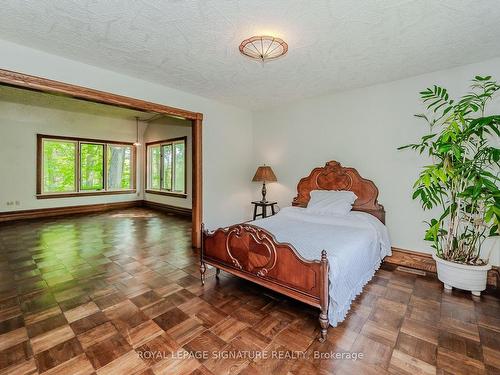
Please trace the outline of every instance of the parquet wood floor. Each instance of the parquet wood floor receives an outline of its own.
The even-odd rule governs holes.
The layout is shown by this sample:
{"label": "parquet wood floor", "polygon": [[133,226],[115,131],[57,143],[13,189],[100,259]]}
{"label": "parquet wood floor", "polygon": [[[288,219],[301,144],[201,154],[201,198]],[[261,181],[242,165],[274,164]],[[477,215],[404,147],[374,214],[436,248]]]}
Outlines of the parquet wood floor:
{"label": "parquet wood floor", "polygon": [[[198,257],[190,247],[190,222],[185,219],[145,209],[139,208],[100,214],[4,224],[0,228],[0,374],[307,374],[500,374],[500,300],[494,292],[487,292],[479,299],[473,299],[469,293],[456,291],[444,293],[441,284],[432,276],[423,277],[383,267],[356,300],[346,320],[338,327],[329,329],[328,340],[322,344],[317,341],[318,329],[316,310],[224,273],[216,281],[214,269],[208,269],[205,287],[199,283]],[[328,358],[334,353],[363,353],[359,360]]]}

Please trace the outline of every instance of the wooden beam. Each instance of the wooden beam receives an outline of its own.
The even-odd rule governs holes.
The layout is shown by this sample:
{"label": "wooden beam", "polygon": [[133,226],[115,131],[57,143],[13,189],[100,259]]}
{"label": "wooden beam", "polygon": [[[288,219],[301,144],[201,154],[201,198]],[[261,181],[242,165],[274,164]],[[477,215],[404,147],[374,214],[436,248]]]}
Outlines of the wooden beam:
{"label": "wooden beam", "polygon": [[191,120],[201,118],[204,116],[200,113],[163,105],[119,95],[52,80],[2,69],[0,69],[0,83],[11,86],[54,94],[62,95],[78,99],[142,111],[160,113],[168,115],[180,117]]}

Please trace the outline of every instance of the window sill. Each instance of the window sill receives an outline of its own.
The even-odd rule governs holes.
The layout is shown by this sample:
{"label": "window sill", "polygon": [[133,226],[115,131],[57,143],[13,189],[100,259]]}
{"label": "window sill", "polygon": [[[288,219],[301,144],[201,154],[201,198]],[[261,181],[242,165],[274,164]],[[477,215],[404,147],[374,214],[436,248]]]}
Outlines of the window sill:
{"label": "window sill", "polygon": [[44,194],[37,194],[35,198],[39,199],[66,198],[74,197],[89,196],[111,195],[122,194],[132,194],[136,193],[136,189],[132,190],[127,190],[107,191],[103,191],[81,192],[64,193]]}
{"label": "window sill", "polygon": [[146,190],[145,193],[152,194],[160,195],[169,196],[186,199],[187,198],[187,194],[183,193],[179,193],[166,191],[152,190]]}

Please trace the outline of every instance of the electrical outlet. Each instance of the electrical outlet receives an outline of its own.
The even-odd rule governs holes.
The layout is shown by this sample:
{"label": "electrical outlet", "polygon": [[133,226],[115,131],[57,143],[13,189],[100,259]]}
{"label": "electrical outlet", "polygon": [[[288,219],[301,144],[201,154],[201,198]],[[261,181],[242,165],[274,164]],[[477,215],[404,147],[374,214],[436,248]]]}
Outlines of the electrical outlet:
{"label": "electrical outlet", "polygon": [[18,200],[16,200],[15,203],[16,206],[20,206],[20,201]]}

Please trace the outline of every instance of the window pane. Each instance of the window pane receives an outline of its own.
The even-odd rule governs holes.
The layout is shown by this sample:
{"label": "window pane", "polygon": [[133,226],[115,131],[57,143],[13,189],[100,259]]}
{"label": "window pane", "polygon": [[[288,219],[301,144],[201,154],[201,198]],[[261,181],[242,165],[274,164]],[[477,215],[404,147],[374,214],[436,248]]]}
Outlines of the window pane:
{"label": "window pane", "polygon": [[149,189],[155,189],[160,190],[160,166],[161,161],[160,146],[151,146],[149,149]]}
{"label": "window pane", "polygon": [[80,186],[80,190],[100,190],[104,188],[103,183],[103,159],[104,145],[100,144],[93,144],[81,143],[80,148],[80,171],[81,175]]}
{"label": "window pane", "polygon": [[132,156],[132,149],[130,146],[116,145],[108,145],[107,154],[107,186],[108,190],[132,189],[132,164],[131,160]]}
{"label": "window pane", "polygon": [[72,192],[76,191],[76,169],[75,165],[76,157],[76,143],[70,141],[48,140],[43,140],[43,192],[47,193],[58,192]]}
{"label": "window pane", "polygon": [[174,185],[174,191],[179,192],[185,192],[185,144],[184,142],[174,143],[175,161],[175,172],[174,174],[175,178]]}
{"label": "window pane", "polygon": [[167,190],[172,190],[172,146],[173,145],[170,144],[162,146],[163,160],[163,184],[162,189]]}

